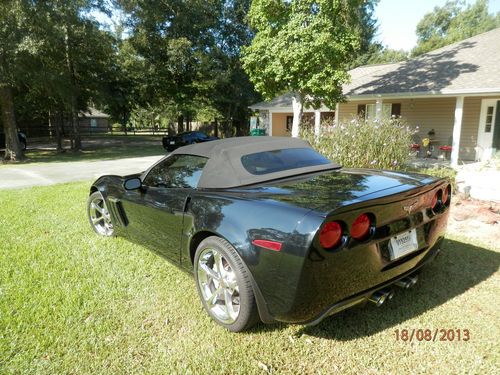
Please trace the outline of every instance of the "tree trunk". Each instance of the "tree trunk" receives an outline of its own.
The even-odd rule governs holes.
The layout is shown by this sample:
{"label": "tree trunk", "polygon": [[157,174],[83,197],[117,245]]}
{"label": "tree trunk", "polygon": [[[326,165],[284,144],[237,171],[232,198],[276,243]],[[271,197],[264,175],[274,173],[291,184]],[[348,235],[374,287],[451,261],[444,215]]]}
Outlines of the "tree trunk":
{"label": "tree trunk", "polygon": [[17,161],[24,159],[24,154],[18,138],[12,93],[12,88],[8,85],[0,85],[0,102],[1,112],[6,144],[4,156],[4,160]]}
{"label": "tree trunk", "polygon": [[63,117],[63,113],[62,111],[58,113],[57,119],[55,119],[55,128],[57,144],[57,149],[55,150],[59,153],[63,151],[62,142],[62,130],[64,118]]}
{"label": "tree trunk", "polygon": [[182,115],[178,116],[178,122],[177,120],[178,126],[177,132],[178,134],[183,132],[184,130],[183,125],[184,121],[184,117],[185,116]]}
{"label": "tree trunk", "polygon": [[76,83],[74,66],[73,61],[71,54],[70,41],[70,34],[69,29],[66,24],[64,28],[65,34],[65,41],[66,63],[70,79],[71,85],[70,103],[71,123],[72,135],[71,148],[76,151],[81,150],[81,136],[79,131],[78,110],[77,90]]}
{"label": "tree trunk", "polygon": [[214,136],[217,137],[218,137],[218,122],[217,118],[215,118],[214,123]]}
{"label": "tree trunk", "polygon": [[125,111],[123,111],[122,116],[122,129],[124,130],[124,134],[127,135],[127,125],[128,119],[127,112]]}
{"label": "tree trunk", "polygon": [[291,136],[294,137],[299,137],[299,129],[301,121],[302,121],[303,111],[302,96],[296,92],[292,98],[293,117],[292,128]]}
{"label": "tree trunk", "polygon": [[72,149],[75,151],[80,151],[82,147],[81,146],[81,136],[79,130],[79,123],[77,106],[76,101],[76,96],[73,94],[71,94],[71,115],[72,131],[73,145]]}

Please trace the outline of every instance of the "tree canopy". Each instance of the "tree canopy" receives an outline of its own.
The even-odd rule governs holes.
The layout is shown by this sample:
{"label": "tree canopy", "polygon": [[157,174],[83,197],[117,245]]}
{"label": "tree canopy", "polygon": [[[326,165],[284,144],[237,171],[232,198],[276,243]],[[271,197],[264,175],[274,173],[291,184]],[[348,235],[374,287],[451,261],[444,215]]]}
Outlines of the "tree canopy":
{"label": "tree canopy", "polygon": [[285,92],[294,92],[294,117],[292,135],[298,137],[298,128],[301,118],[303,105],[311,105],[317,109],[322,103],[333,108],[342,97],[342,84],[349,81],[347,70],[349,62],[354,58],[360,46],[360,11],[363,1],[359,0],[330,1],[326,0],[296,0],[286,1],[264,0],[253,0],[249,15],[249,20],[256,33],[251,45],[243,49],[243,66],[257,90],[269,99]]}
{"label": "tree canopy", "polygon": [[441,47],[473,36],[493,29],[500,26],[500,13],[494,14],[488,13],[488,0],[478,0],[474,3],[466,6],[464,0],[449,0],[441,7],[435,7],[432,12],[426,14],[417,25],[416,31],[418,39],[417,45],[412,52],[412,56],[417,56],[430,51]]}
{"label": "tree canopy", "polygon": [[[182,131],[195,119],[215,121],[227,135],[244,133],[249,113],[248,106],[259,99],[241,65],[240,58],[241,47],[250,43],[252,35],[246,20],[251,1],[213,0],[162,1],[122,0],[111,1],[101,0],[58,0],[44,1],[8,0],[0,4],[0,108],[2,112],[0,123],[7,136],[7,158],[22,159],[22,151],[17,140],[17,128],[34,121],[55,126],[56,133],[69,128],[73,149],[79,150],[81,146],[78,114],[93,104],[106,111],[126,128],[132,118],[142,123],[145,117],[153,120],[149,124],[170,124],[177,121],[177,131]],[[113,32],[98,22],[93,15],[97,11],[110,15],[121,14],[121,20]]]}

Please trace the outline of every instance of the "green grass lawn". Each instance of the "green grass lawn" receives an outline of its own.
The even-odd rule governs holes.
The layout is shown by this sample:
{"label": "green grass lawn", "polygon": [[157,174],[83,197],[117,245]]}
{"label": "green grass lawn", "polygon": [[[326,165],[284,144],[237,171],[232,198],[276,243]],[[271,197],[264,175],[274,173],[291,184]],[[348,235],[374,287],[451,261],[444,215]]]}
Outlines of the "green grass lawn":
{"label": "green grass lawn", "polygon": [[[214,324],[203,311],[191,277],[144,248],[119,238],[100,238],[91,231],[86,219],[85,205],[89,184],[79,183],[12,191],[0,191],[0,360],[0,374],[119,373],[281,373],[433,373],[493,373],[498,371],[499,304],[500,284],[498,273],[500,246],[492,248],[470,243],[464,238],[450,236],[444,245],[442,255],[422,273],[420,282],[413,290],[399,291],[391,302],[379,309],[371,305],[350,310],[326,320],[316,327],[277,324],[269,326],[260,325],[248,333],[232,334]],[[471,337],[469,342],[398,342],[395,338],[395,329],[441,328],[469,329]]]}
{"label": "green grass lawn", "polygon": [[[73,152],[69,150],[62,152],[56,152],[55,150],[43,148],[36,144],[30,144],[28,149],[25,154],[26,160],[22,164],[81,161],[100,160],[106,160],[135,157],[161,155],[166,153],[162,146],[162,137],[158,136],[130,135],[131,136],[109,135],[99,135],[101,136],[83,137],[83,150],[78,152]],[[3,151],[0,151],[0,160],[3,155]],[[44,145],[46,141],[39,144]],[[3,166],[10,166],[8,164]]]}

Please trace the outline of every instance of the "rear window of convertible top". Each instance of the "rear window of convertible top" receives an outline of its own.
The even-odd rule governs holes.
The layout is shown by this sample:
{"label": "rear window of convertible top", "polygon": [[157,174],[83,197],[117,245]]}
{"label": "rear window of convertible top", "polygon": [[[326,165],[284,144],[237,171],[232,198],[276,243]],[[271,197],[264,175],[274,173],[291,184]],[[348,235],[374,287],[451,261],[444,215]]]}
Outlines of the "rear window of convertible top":
{"label": "rear window of convertible top", "polygon": [[241,161],[244,168],[250,173],[256,175],[261,175],[299,168],[328,164],[332,162],[312,149],[308,148],[290,148],[288,149],[284,149],[260,152],[242,156]]}

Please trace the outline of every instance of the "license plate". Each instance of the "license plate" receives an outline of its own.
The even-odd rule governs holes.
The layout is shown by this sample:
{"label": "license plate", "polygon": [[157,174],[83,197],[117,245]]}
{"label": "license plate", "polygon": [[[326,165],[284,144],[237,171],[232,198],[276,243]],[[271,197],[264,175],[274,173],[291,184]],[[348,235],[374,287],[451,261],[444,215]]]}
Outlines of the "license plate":
{"label": "license plate", "polygon": [[392,260],[399,258],[418,249],[418,245],[416,229],[411,230],[401,234],[390,239],[390,244],[389,248],[391,257],[391,261]]}
{"label": "license plate", "polygon": [[170,143],[169,141],[170,145],[174,145],[175,143],[175,141],[170,141]]}

